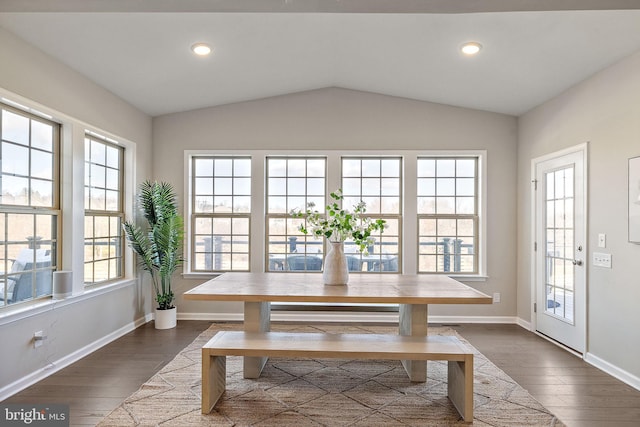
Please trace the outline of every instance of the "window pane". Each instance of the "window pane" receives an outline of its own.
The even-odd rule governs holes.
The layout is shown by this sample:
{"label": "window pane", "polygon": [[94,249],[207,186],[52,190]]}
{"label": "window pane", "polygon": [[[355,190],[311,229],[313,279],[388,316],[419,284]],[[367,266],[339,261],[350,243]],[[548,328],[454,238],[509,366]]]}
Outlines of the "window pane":
{"label": "window pane", "polygon": [[96,164],[104,165],[106,160],[106,145],[99,141],[91,139],[91,161]]}
{"label": "window pane", "polygon": [[360,160],[358,159],[349,159],[347,158],[342,160],[342,177],[358,177],[362,176]]}
{"label": "window pane", "polygon": [[455,160],[451,159],[438,159],[436,165],[436,172],[438,177],[455,177]]}
{"label": "window pane", "polygon": [[307,177],[320,177],[324,178],[325,174],[325,159],[307,159]]}
{"label": "window pane", "polygon": [[400,163],[395,159],[381,159],[381,175],[384,177],[400,177]]}
{"label": "window pane", "polygon": [[251,177],[251,160],[246,158],[234,158],[234,176],[238,176]]}
{"label": "window pane", "polygon": [[343,194],[347,195],[356,194],[358,195],[361,194],[361,188],[362,182],[361,178],[343,178],[342,184]]}
{"label": "window pane", "polygon": [[381,163],[379,159],[362,159],[362,177],[372,177],[381,175]]}
{"label": "window pane", "polygon": [[475,167],[476,163],[475,159],[456,159],[456,177],[470,177],[475,178]]}
{"label": "window pane", "polygon": [[456,180],[456,196],[475,196],[475,179],[471,178],[470,179],[466,178],[461,178]]}
{"label": "window pane", "polygon": [[345,251],[353,253],[352,257],[359,262],[358,266],[354,263],[350,268],[351,271],[364,272],[399,272],[399,243],[398,226],[401,213],[401,182],[400,175],[402,158],[396,157],[379,157],[375,158],[367,157],[360,158],[352,157],[342,157],[342,185],[344,197],[342,207],[352,210],[355,205],[364,202],[366,206],[366,215],[374,220],[377,215],[384,214],[387,226],[384,232],[375,236],[375,243],[368,248],[368,255],[360,254],[358,249],[352,241],[346,240],[345,245]]}
{"label": "window pane", "polygon": [[106,188],[118,191],[120,188],[120,184],[119,179],[120,175],[119,170],[115,169],[107,169],[106,172]]}
{"label": "window pane", "polygon": [[233,180],[230,178],[216,178],[214,182],[214,195],[229,195],[233,194],[232,188],[232,184]]}
{"label": "window pane", "polygon": [[233,163],[232,159],[224,158],[216,158],[214,162],[214,170],[215,176],[221,177],[222,176],[226,176],[228,177],[233,175]]}
{"label": "window pane", "polygon": [[233,178],[233,195],[251,195],[251,178]]}
{"label": "window pane", "polygon": [[112,146],[106,145],[106,164],[109,168],[118,169],[120,168],[120,157],[121,151],[117,148]]}
{"label": "window pane", "polygon": [[58,216],[55,212],[58,203],[55,178],[57,167],[53,162],[59,134],[59,126],[54,123],[8,107],[0,106],[0,135],[2,139],[0,143],[0,205],[13,205],[13,212],[0,208],[0,290],[4,293],[0,306],[5,307],[25,301],[52,295],[52,273],[56,268],[55,250],[57,243],[57,226]]}
{"label": "window pane", "polygon": [[92,135],[87,134],[85,138],[85,147],[89,149],[85,154],[85,171],[90,171],[85,177],[85,246],[85,272],[89,272],[85,279],[85,285],[89,286],[123,277],[123,235],[121,228],[123,214],[121,205],[123,178],[122,163],[124,148]]}
{"label": "window pane", "polygon": [[435,196],[435,186],[436,180],[434,179],[420,178],[418,181],[418,196]]}
{"label": "window pane", "polygon": [[203,157],[193,157],[194,176],[191,184],[194,191],[194,225],[192,247],[193,271],[246,271],[249,267],[248,257],[249,247],[249,215],[251,211],[251,160],[247,157],[223,156]]}
{"label": "window pane", "polygon": [[306,177],[306,159],[289,159],[287,163],[287,172],[288,176],[293,177]]}
{"label": "window pane", "polygon": [[286,195],[287,193],[286,191],[287,187],[286,182],[287,182],[286,178],[269,178],[268,183],[268,187],[269,194],[274,195]]}
{"label": "window pane", "polygon": [[[303,269],[321,271],[317,268],[317,262],[322,262],[321,256],[323,243],[321,239],[316,240],[303,234],[299,229],[300,225],[304,223],[304,218],[291,218],[291,210],[296,209],[305,212],[309,203],[313,203],[316,210],[323,212],[325,203],[325,182],[326,159],[317,157],[293,157],[289,158],[267,157],[267,177],[269,184],[267,198],[268,209],[267,220],[267,255],[268,261],[266,267],[268,271],[281,271]],[[314,257],[307,257],[306,253],[312,253]],[[273,217],[269,215],[281,215],[281,217]]]}
{"label": "window pane", "polygon": [[418,170],[418,177],[436,177],[435,169],[436,170],[435,164],[436,166],[436,159],[418,159],[417,172]]}
{"label": "window pane", "polygon": [[[420,158],[418,162],[418,213],[420,217],[418,234],[420,255],[418,262],[419,272],[443,273],[454,272],[477,273],[477,255],[475,245],[478,218],[476,197],[477,179],[477,158]],[[424,179],[420,176],[430,176]],[[439,255],[433,257],[434,253]]]}
{"label": "window pane", "polygon": [[9,141],[25,145],[29,145],[29,118],[19,115],[7,110],[2,110],[2,140]]}
{"label": "window pane", "polygon": [[18,145],[4,142],[2,144],[2,173],[15,174],[25,176],[29,176],[29,151],[28,147]]}
{"label": "window pane", "polygon": [[213,176],[213,163],[214,165],[213,159],[207,158],[195,158],[194,161],[194,170],[195,176],[206,176],[210,177]]}

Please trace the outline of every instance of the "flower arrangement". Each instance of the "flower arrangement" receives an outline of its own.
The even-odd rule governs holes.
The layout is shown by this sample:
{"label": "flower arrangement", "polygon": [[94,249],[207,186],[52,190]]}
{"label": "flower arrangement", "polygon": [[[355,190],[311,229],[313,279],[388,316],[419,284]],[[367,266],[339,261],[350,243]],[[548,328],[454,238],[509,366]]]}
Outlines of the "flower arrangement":
{"label": "flower arrangement", "polygon": [[367,248],[375,243],[372,233],[376,231],[384,232],[386,221],[382,219],[374,220],[364,215],[366,211],[366,203],[362,201],[353,206],[353,211],[341,208],[338,203],[344,199],[341,188],[329,194],[333,201],[326,206],[326,214],[322,215],[315,207],[314,203],[308,203],[306,211],[295,209],[290,212],[295,217],[306,217],[307,227],[303,224],[298,228],[302,233],[320,237],[324,236],[331,242],[343,242],[351,238],[361,252],[367,253]]}

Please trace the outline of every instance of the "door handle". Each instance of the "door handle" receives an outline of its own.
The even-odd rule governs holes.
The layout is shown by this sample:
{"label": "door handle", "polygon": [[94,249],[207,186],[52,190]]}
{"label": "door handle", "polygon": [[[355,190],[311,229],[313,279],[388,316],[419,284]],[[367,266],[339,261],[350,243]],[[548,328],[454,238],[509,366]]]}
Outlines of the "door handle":
{"label": "door handle", "polygon": [[581,266],[583,264],[582,260],[573,259],[575,260],[572,261],[573,265]]}

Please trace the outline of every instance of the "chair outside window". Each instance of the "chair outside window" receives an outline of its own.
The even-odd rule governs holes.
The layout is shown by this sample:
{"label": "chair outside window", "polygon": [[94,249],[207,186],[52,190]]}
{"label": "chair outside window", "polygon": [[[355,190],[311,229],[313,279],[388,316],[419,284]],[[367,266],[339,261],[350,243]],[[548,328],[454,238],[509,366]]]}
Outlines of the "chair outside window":
{"label": "chair outside window", "polygon": [[360,258],[356,256],[348,255],[346,257],[348,269],[351,272],[355,272],[362,271],[362,264]]}
{"label": "chair outside window", "polygon": [[312,256],[297,255],[287,256],[287,265],[289,270],[304,271],[318,271],[322,270],[322,260],[320,257]]}
{"label": "chair outside window", "polygon": [[51,294],[52,290],[52,279],[51,258],[49,250],[39,249],[35,250],[35,255],[33,249],[23,249],[18,256],[13,262],[11,269],[7,277],[7,296],[3,295],[4,289],[0,289],[0,298],[7,303],[14,303],[29,299]]}

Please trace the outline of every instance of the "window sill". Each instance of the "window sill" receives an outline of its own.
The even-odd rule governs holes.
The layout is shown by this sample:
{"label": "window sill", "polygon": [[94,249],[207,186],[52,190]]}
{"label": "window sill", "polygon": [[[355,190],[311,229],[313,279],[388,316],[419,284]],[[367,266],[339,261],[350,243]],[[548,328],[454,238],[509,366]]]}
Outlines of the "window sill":
{"label": "window sill", "polygon": [[486,282],[488,278],[488,276],[482,275],[449,275],[448,277],[459,281],[478,282]]}
{"label": "window sill", "polygon": [[118,290],[136,283],[135,279],[123,279],[123,280],[99,287],[87,289],[81,294],[73,295],[62,299],[44,298],[31,302],[21,303],[16,306],[7,307],[0,310],[0,326],[12,323],[72,304],[78,303],[92,298]]}
{"label": "window sill", "polygon": [[181,277],[185,279],[211,279],[215,278],[219,276],[224,273],[216,272],[185,272],[181,274]]}

